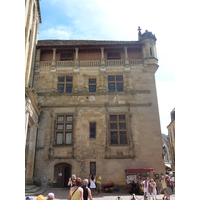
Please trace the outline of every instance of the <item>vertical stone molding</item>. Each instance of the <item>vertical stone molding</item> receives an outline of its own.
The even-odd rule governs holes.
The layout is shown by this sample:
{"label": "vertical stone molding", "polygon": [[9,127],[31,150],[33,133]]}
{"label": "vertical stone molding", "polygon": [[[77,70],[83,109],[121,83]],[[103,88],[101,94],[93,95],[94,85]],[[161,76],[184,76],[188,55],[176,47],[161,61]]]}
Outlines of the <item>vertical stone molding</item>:
{"label": "vertical stone molding", "polygon": [[74,68],[74,72],[79,72],[79,63],[78,54],[79,48],[75,48],[76,53],[75,62]]}
{"label": "vertical stone molding", "polygon": [[53,48],[53,56],[51,68],[51,72],[56,72],[56,48]]}
{"label": "vertical stone molding", "polygon": [[101,47],[101,70],[104,70],[105,69],[105,65],[104,52],[104,47]]}
{"label": "vertical stone molding", "polygon": [[125,73],[126,81],[126,91],[130,91],[129,80],[129,72],[126,71]]}
{"label": "vertical stone molding", "polygon": [[40,60],[41,50],[39,49],[37,49],[36,58],[35,68],[35,72],[40,72]]}
{"label": "vertical stone molding", "polygon": [[29,111],[26,111],[25,116],[25,149],[26,147],[26,141],[28,128],[29,114],[30,114]]}
{"label": "vertical stone molding", "polygon": [[83,88],[83,92],[87,92],[88,90],[88,78],[87,74],[83,74],[84,83]]}
{"label": "vertical stone molding", "polygon": [[125,53],[125,67],[129,67],[129,60],[127,51],[127,47],[124,47]]}

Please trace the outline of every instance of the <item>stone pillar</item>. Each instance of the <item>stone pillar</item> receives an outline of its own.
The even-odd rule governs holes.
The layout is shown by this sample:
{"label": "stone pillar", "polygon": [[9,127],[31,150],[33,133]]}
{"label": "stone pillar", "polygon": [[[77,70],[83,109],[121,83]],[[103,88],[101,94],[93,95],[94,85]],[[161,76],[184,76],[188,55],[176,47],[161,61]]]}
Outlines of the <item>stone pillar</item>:
{"label": "stone pillar", "polygon": [[56,57],[55,59],[56,55],[56,48],[53,48],[53,56],[51,68],[51,72],[56,72]]}
{"label": "stone pillar", "polygon": [[129,60],[127,52],[127,47],[124,47],[125,53],[125,67],[129,67]]}
{"label": "stone pillar", "polygon": [[74,72],[79,72],[79,63],[78,54],[79,48],[75,48],[76,54],[75,63],[74,68]]}
{"label": "stone pillar", "polygon": [[27,110],[25,114],[25,149],[26,147],[26,140],[28,128],[29,115],[30,115],[29,111]]}
{"label": "stone pillar", "polygon": [[105,67],[105,63],[104,54],[104,47],[101,47],[101,69],[102,71]]}
{"label": "stone pillar", "polygon": [[26,184],[34,182],[33,181],[32,179],[33,177],[34,164],[35,152],[36,139],[37,129],[37,124],[35,124],[31,126],[30,130],[29,147],[27,157],[28,155],[27,159],[26,174],[25,178]]}

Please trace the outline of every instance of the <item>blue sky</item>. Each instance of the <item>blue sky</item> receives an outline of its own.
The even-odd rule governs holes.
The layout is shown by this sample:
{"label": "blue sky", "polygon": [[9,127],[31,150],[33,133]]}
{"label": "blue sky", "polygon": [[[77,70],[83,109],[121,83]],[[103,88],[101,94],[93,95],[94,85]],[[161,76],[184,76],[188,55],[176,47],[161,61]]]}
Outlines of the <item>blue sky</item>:
{"label": "blue sky", "polygon": [[176,63],[175,58],[176,49],[171,46],[174,41],[174,31],[177,27],[177,22],[171,18],[177,15],[177,10],[178,2],[173,2],[173,7],[170,1],[157,1],[111,0],[41,0],[40,3],[42,22],[39,27],[39,32],[38,39],[62,39],[111,40],[131,40],[135,41],[138,40],[138,25],[142,30],[142,34],[146,29],[156,35],[157,40],[156,44],[159,63],[159,68],[155,74],[161,128],[161,133],[168,134],[167,126],[170,122],[170,113],[175,106],[175,67]]}

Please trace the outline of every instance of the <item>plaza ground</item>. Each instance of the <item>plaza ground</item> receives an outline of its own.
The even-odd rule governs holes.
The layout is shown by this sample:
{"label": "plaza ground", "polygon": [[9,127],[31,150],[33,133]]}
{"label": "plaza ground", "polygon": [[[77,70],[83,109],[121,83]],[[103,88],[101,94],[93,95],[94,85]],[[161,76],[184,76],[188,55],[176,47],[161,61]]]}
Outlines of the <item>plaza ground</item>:
{"label": "plaza ground", "polygon": [[[119,197],[123,200],[130,200],[132,196],[128,192],[122,191],[118,191],[120,192],[104,193],[102,192],[98,197],[97,195],[93,196],[93,199],[95,200],[117,200],[117,197]],[[64,188],[47,188],[47,189],[43,194],[45,197],[49,194],[47,193],[53,192],[55,195],[55,200],[67,200],[68,198],[69,190]],[[137,200],[142,200],[144,199],[142,195],[136,195]],[[158,196],[157,194],[157,200],[162,200],[163,196],[163,194],[159,194]],[[170,200],[175,200],[175,194],[173,194],[172,196],[171,194]],[[36,200],[37,196],[30,196],[34,199],[32,200]]]}

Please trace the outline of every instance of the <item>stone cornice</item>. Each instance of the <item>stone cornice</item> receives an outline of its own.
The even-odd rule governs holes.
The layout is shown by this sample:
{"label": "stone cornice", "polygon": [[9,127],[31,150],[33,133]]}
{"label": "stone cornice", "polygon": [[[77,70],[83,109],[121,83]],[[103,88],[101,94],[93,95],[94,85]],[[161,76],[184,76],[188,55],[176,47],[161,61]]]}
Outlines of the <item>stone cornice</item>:
{"label": "stone cornice", "polygon": [[30,88],[26,87],[25,90],[25,98],[29,98],[34,109],[38,116],[39,114],[40,116],[41,110],[41,109],[39,105],[37,94],[34,88]]}

